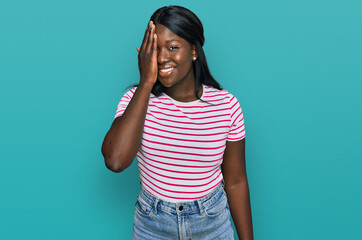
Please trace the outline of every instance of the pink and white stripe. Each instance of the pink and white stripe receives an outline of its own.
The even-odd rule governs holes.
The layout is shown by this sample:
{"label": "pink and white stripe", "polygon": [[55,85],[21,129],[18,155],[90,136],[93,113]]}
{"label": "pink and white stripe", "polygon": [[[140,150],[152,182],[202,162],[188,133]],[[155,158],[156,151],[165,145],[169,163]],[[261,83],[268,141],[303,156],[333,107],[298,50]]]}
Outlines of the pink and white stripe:
{"label": "pink and white stripe", "polygon": [[[191,201],[203,197],[212,191],[223,179],[220,167],[223,160],[223,155],[227,141],[237,141],[245,138],[244,120],[242,110],[238,101],[234,96],[225,90],[219,90],[209,86],[203,85],[203,94],[202,99],[208,103],[198,100],[191,102],[179,102],[164,94],[158,97],[151,94],[145,122],[141,145],[137,156],[142,186],[153,195],[166,201],[175,202]],[[118,105],[115,118],[121,116],[127,107],[136,89],[135,87],[124,95]]]}

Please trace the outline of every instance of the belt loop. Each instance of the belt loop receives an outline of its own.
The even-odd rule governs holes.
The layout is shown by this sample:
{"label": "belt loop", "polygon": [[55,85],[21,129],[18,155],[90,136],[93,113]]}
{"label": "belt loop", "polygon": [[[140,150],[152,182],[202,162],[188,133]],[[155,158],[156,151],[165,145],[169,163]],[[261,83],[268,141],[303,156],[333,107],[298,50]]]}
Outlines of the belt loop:
{"label": "belt loop", "polygon": [[154,206],[155,214],[157,214],[157,205],[159,201],[159,200],[157,197],[154,202]]}
{"label": "belt loop", "polygon": [[200,213],[200,215],[203,215],[204,209],[203,211],[203,207],[201,201],[197,199],[196,201],[197,201],[199,207]]}

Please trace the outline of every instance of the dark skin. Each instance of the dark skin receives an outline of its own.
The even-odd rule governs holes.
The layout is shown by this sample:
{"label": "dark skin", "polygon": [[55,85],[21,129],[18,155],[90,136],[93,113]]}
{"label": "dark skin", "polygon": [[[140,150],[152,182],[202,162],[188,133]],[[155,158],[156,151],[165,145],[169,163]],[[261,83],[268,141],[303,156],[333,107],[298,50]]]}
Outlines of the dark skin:
{"label": "dark skin", "polygon": [[238,141],[227,141],[223,159],[222,167],[222,171],[225,184],[225,191],[227,195],[229,205],[231,214],[236,228],[239,239],[253,239],[253,234],[251,210],[249,192],[248,182],[246,173],[245,160],[245,139]]}
{"label": "dark skin", "polygon": [[[136,49],[140,52],[138,56],[140,75],[140,82],[128,106],[123,115],[115,119],[110,129],[106,135],[102,147],[102,151],[107,168],[114,172],[121,172],[129,166],[135,157],[141,142],[142,132],[148,106],[149,97],[153,86],[157,79],[166,87],[165,93],[177,101],[186,102],[193,101],[197,99],[194,94],[195,88],[195,81],[192,63],[197,57],[196,48],[184,39],[176,35],[163,25],[160,24],[154,25],[151,21],[146,30],[141,47]],[[227,141],[222,165],[222,169],[228,201],[239,239],[245,240],[249,240],[253,239],[252,222],[248,183],[246,174],[245,161],[245,139],[236,142]],[[200,88],[199,97],[202,95],[202,88]]]}

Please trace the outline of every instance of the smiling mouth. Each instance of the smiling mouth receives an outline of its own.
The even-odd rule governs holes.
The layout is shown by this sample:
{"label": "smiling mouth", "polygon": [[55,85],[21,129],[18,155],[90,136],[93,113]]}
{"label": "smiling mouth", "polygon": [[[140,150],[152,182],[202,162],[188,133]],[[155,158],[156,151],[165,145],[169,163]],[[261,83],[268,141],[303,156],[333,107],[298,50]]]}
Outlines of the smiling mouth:
{"label": "smiling mouth", "polygon": [[160,69],[159,71],[163,73],[167,73],[171,72],[174,68],[175,67],[169,67],[171,68]]}
{"label": "smiling mouth", "polygon": [[173,71],[175,68],[176,67],[171,67],[167,68],[159,69],[159,75],[162,77],[166,77],[170,75]]}

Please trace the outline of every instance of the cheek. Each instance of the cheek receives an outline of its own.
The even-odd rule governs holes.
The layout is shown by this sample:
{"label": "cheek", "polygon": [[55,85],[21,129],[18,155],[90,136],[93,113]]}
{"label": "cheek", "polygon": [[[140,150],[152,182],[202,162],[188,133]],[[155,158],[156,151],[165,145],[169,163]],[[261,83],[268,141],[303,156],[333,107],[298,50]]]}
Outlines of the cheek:
{"label": "cheek", "polygon": [[192,60],[191,56],[190,56],[186,54],[179,54],[175,56],[174,57],[174,61],[181,66],[178,67],[187,67],[191,65],[192,65]]}
{"label": "cheek", "polygon": [[179,64],[182,64],[183,60],[184,58],[186,58],[181,55],[177,55],[175,56],[174,57],[174,61]]}

